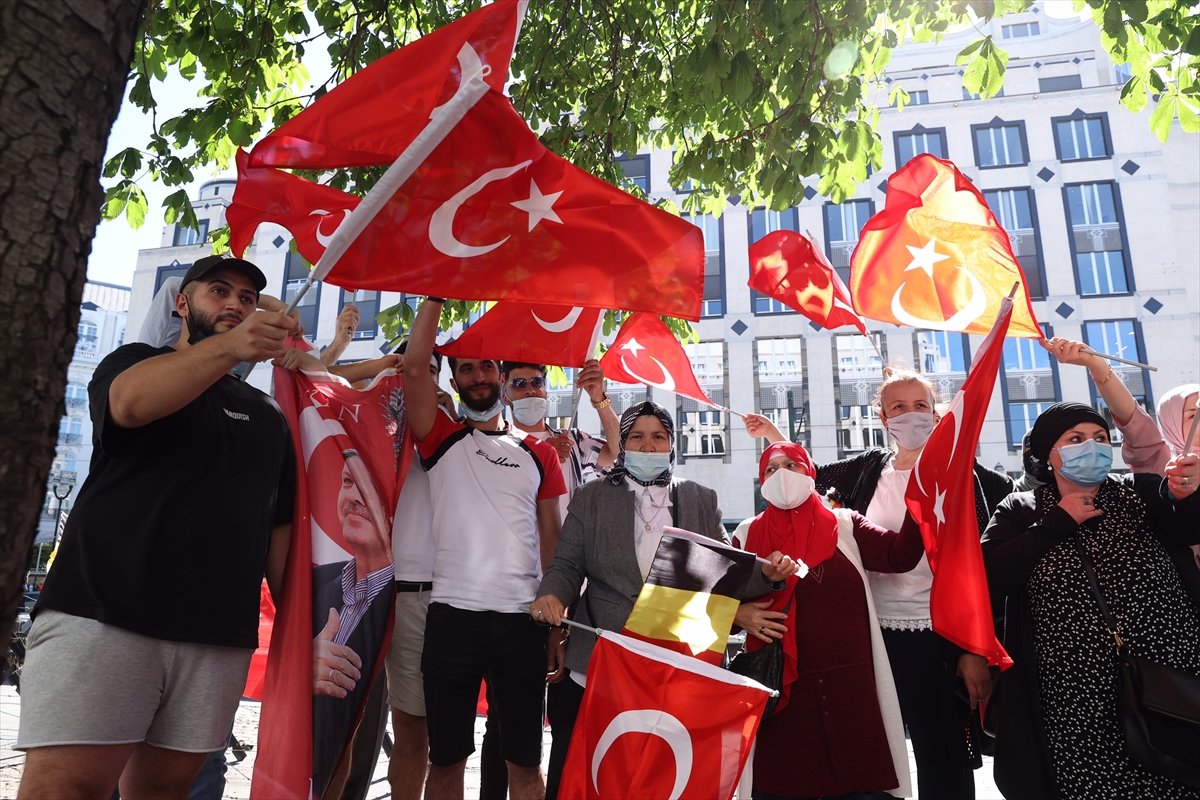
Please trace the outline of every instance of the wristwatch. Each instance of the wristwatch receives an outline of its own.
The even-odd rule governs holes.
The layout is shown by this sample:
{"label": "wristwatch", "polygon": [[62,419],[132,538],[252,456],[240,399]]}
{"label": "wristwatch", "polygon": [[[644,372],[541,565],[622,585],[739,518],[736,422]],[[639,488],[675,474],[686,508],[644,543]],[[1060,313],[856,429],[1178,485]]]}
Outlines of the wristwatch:
{"label": "wristwatch", "polygon": [[606,393],[601,401],[591,400],[593,408],[600,410],[611,406],[612,402]]}

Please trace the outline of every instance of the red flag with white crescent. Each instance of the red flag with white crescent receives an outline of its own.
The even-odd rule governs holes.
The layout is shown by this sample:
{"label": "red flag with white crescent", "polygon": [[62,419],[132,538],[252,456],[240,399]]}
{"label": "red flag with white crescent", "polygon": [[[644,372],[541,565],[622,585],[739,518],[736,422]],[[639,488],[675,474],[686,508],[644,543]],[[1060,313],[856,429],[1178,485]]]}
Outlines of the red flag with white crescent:
{"label": "red flag with white crescent", "polygon": [[1013,284],[1018,283],[1009,336],[1044,338],[1032,308],[1023,271],[1014,254],[1006,231],[997,221],[979,190],[951,162],[921,153],[889,178],[885,208],[866,222],[851,258],[850,290],[855,310],[864,317],[914,328],[987,334]]}
{"label": "red flag with white crescent", "polygon": [[[370,682],[382,667],[392,629],[394,570],[391,546],[391,521],[414,449],[406,418],[402,375],[390,370],[383,373],[362,391],[327,373],[294,373],[277,368],[274,375],[277,399],[290,426],[297,459],[297,492],[284,598],[279,598],[269,651],[251,797],[321,797],[338,765],[348,757],[349,743],[363,713]],[[356,680],[337,669],[345,655],[339,648],[348,648],[362,660],[361,676]]]}
{"label": "red flag with white crescent", "polygon": [[974,492],[962,487],[973,487],[976,449],[1002,357],[1004,340],[1012,315],[1013,303],[1005,296],[993,327],[977,352],[965,382],[938,423],[920,455],[907,485],[905,500],[909,512],[920,525],[933,578],[930,605],[934,631],[965,650],[986,657],[991,665],[1007,668],[1013,663],[996,637],[989,591],[978,533]]}
{"label": "red flag with white crescent", "polygon": [[770,690],[756,682],[700,660],[618,634],[601,631],[589,662],[586,690],[577,717],[559,789],[560,800],[597,800],[607,798],[635,796],[679,800],[728,800],[733,794],[763,713]]}
{"label": "red flag with white crescent", "polygon": [[865,323],[853,309],[849,292],[821,250],[802,234],[785,229],[767,234],[750,246],[750,288],[779,301],[802,314],[828,331],[851,324],[866,336],[867,330]]}
{"label": "red flag with white crescent", "polygon": [[600,361],[600,367],[608,379],[623,383],[642,384],[687,396],[714,407],[719,407],[705,393],[698,383],[685,350],[661,319],[652,314],[636,313],[625,319],[617,337]]}
{"label": "red flag with white crescent", "polygon": [[456,339],[437,348],[443,355],[458,358],[510,360],[577,368],[592,357],[589,349],[594,346],[594,336],[603,309],[508,302],[498,302]]}

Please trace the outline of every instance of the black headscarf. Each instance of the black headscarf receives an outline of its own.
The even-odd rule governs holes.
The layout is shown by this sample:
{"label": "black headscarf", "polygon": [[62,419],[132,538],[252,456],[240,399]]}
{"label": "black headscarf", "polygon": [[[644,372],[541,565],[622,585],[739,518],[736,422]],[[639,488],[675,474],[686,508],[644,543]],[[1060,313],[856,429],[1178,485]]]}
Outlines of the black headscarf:
{"label": "black headscarf", "polygon": [[[675,461],[674,440],[674,422],[668,410],[649,400],[628,408],[622,415],[620,422],[620,448],[613,467],[606,478],[616,486],[626,477],[635,482],[645,486],[653,485],[662,486],[669,485]],[[630,474],[624,466],[626,439],[639,416],[656,416],[664,427],[671,442],[669,468],[651,481],[643,481]]]}
{"label": "black headscarf", "polygon": [[1044,482],[1048,482],[1051,478],[1048,461],[1050,452],[1054,444],[1066,431],[1083,422],[1095,423],[1108,431],[1109,427],[1104,417],[1089,405],[1072,402],[1061,402],[1053,405],[1040,414],[1029,434],[1030,439],[1029,458],[1037,467],[1035,477]]}

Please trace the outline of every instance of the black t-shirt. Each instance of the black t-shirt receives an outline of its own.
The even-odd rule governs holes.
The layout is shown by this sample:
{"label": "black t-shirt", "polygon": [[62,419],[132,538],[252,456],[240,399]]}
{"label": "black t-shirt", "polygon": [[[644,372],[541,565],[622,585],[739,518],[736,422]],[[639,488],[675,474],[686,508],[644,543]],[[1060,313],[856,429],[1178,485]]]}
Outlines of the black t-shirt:
{"label": "black t-shirt", "polygon": [[281,411],[270,397],[227,374],[181,410],[140,428],[119,428],[108,415],[108,391],[115,378],[132,365],[173,350],[129,343],[103,359],[89,385],[94,450],[89,473],[68,519],[56,559],[37,606],[93,619],[148,636],[167,640],[252,648],[257,647],[259,596],[271,528],[292,519],[294,493],[294,462],[289,431]]}

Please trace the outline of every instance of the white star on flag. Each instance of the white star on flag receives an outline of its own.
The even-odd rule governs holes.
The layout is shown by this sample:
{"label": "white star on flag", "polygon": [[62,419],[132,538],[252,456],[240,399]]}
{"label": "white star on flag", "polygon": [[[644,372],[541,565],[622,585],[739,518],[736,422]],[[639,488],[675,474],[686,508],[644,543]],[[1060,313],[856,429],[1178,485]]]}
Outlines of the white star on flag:
{"label": "white star on flag", "polygon": [[947,493],[946,491],[939,491],[939,488],[935,482],[935,500],[933,510],[934,514],[940,525],[945,525],[944,503]]}
{"label": "white star on flag", "polygon": [[910,264],[905,268],[905,272],[921,268],[931,279],[934,265],[940,261],[948,259],[948,255],[939,254],[936,250],[936,239],[931,238],[924,247],[918,248],[909,245],[905,245],[912,257]]}
{"label": "white star on flag", "polygon": [[631,338],[628,343],[622,346],[621,350],[626,350],[632,353],[636,358],[640,350],[646,349],[635,338]]}
{"label": "white star on flag", "polygon": [[563,193],[562,191],[546,194],[542,193],[536,182],[531,179],[530,194],[529,199],[513,201],[511,205],[529,214],[528,228],[530,232],[544,219],[562,224],[562,220],[553,209],[553,205]]}

